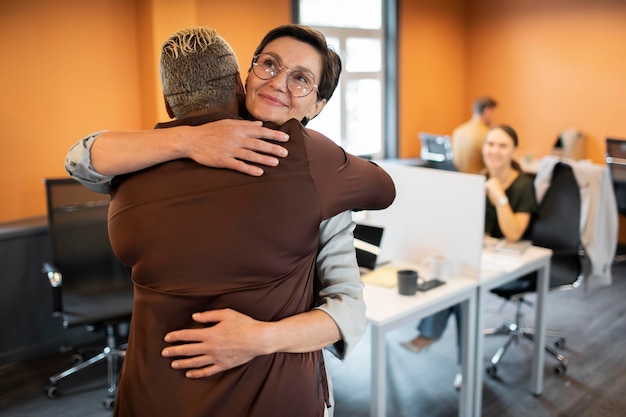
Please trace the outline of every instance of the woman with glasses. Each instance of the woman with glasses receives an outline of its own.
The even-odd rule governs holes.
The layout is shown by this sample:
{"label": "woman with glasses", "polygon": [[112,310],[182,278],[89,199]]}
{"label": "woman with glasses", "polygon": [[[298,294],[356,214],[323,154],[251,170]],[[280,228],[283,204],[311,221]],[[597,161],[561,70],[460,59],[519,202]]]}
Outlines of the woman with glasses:
{"label": "woman with glasses", "polygon": [[246,83],[246,108],[254,119],[282,123],[292,118],[299,120],[305,125],[321,111],[337,85],[342,62],[334,51],[328,49],[322,54],[313,46],[297,39],[289,35],[272,39],[268,37],[257,47]]}
{"label": "woman with glasses", "polygon": [[[253,358],[277,352],[295,353],[310,352],[332,345],[336,354],[341,358],[352,349],[363,333],[366,324],[362,296],[362,289],[352,243],[352,224],[348,212],[321,223],[320,250],[317,263],[320,273],[321,285],[319,306],[281,321],[282,331],[269,335],[263,331],[266,325],[232,311],[220,324],[217,335],[204,334],[202,330],[181,329],[167,334],[167,341],[173,344],[163,352],[165,357],[174,358],[171,366],[187,371],[188,378],[206,378],[248,362]],[[246,107],[252,118],[272,122],[279,125],[294,119],[304,124],[320,112],[336,87],[341,67],[339,57],[327,47],[322,35],[308,28],[295,25],[287,25],[269,32],[256,51],[247,79]],[[89,144],[84,141],[77,148],[89,156],[89,148],[92,144],[94,167],[109,175],[118,175],[170,159],[192,156],[192,152],[181,155],[179,146],[176,151],[167,151],[168,146],[159,146],[180,134],[180,129],[174,128],[147,132],[108,132]],[[184,134],[188,138],[183,147],[188,151],[193,138],[202,138],[196,142],[217,142],[212,138],[202,137],[207,133],[225,136],[224,130],[238,129],[275,139],[281,137],[273,130],[257,133],[258,125],[251,129],[249,122],[229,120],[225,123],[217,122],[193,128],[185,127]],[[271,152],[261,145],[254,145],[241,154],[246,161],[263,162],[250,156],[254,149]],[[209,311],[193,317],[199,324],[214,320],[214,313]],[[129,143],[103,141],[111,135]],[[133,154],[132,145],[143,144]],[[206,127],[213,127],[221,123],[220,128],[212,131]],[[106,166],[107,157],[113,160],[113,165]],[[217,338],[221,341],[217,346],[211,341]],[[310,155],[314,158],[324,158],[325,155]],[[74,161],[69,157],[70,171]],[[130,160],[126,167],[123,160]],[[243,339],[255,342],[243,343]]]}

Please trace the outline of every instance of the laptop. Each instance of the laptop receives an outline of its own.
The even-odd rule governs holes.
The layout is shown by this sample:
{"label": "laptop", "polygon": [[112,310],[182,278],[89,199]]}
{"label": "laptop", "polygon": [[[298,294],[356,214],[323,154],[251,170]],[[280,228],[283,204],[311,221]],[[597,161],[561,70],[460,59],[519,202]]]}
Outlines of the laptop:
{"label": "laptop", "polygon": [[377,260],[380,253],[380,246],[382,239],[384,228],[361,224],[356,224],[354,232],[354,242],[356,253],[357,262],[361,273],[366,273],[375,269]]}
{"label": "laptop", "polygon": [[443,135],[421,132],[418,134],[421,144],[420,158],[425,162],[425,166],[429,168],[452,171],[458,171],[453,160],[453,153],[450,135]]}
{"label": "laptop", "polygon": [[418,133],[421,143],[421,151],[420,155],[421,159],[428,161],[438,162],[451,161],[453,157],[451,139],[449,135],[442,135],[423,132]]}

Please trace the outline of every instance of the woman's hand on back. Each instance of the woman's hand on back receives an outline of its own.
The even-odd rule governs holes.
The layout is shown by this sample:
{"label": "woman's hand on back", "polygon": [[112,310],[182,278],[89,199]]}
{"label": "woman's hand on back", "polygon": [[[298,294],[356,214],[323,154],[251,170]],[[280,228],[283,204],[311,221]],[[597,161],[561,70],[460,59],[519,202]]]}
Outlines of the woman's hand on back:
{"label": "woman's hand on back", "polygon": [[276,166],[279,162],[279,158],[287,156],[287,150],[282,146],[268,142],[264,139],[285,142],[290,138],[284,132],[263,127],[261,122],[228,119],[189,128],[180,144],[183,153],[200,164],[212,167],[232,169],[249,175],[258,176],[263,175],[263,169],[250,163],[268,166]]}

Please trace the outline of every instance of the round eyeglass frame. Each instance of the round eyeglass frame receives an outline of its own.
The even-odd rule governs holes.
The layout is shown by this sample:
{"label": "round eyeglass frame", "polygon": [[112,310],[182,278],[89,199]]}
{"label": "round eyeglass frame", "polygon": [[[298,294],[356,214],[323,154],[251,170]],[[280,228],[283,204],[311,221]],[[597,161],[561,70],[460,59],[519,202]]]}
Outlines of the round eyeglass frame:
{"label": "round eyeglass frame", "polygon": [[[253,57],[252,66],[252,72],[260,79],[265,80],[269,80],[276,77],[284,70],[288,70],[287,85],[288,90],[294,97],[301,98],[308,96],[314,89],[318,90],[318,85],[312,83],[310,88],[307,90],[300,85],[296,79],[294,79],[293,75],[304,74],[304,72],[298,70],[294,71],[287,67],[281,64],[277,58],[270,54],[262,53]],[[260,67],[259,60],[260,57],[266,57],[276,63],[276,69],[264,68]],[[310,76],[315,83],[315,78],[311,75]],[[304,94],[301,93],[305,90]]]}

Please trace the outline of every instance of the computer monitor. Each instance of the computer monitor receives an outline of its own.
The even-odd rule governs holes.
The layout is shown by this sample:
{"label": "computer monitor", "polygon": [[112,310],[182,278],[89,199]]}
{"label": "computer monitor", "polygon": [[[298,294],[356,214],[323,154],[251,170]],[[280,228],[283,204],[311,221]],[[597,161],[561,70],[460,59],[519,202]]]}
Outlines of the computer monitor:
{"label": "computer monitor", "polygon": [[618,212],[623,215],[626,215],[626,139],[610,138],[606,138],[606,164],[609,170],[610,177],[613,184],[616,199],[618,207]]}
{"label": "computer monitor", "polygon": [[427,161],[427,167],[439,169],[450,170],[456,171],[456,168],[453,163],[453,154],[450,135],[445,135],[428,133],[424,132],[419,132],[418,136],[421,142],[421,149],[420,156],[422,160]]}

